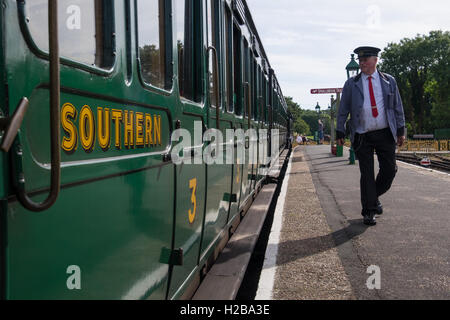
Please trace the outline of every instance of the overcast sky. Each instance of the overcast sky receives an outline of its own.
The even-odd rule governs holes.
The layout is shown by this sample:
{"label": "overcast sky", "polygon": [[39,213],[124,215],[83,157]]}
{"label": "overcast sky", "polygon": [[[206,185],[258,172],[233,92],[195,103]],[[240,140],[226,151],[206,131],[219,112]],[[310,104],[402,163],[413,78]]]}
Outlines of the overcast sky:
{"label": "overcast sky", "polygon": [[290,96],[305,109],[313,109],[318,101],[322,108],[328,108],[331,95],[311,95],[310,88],[329,88],[342,87],[347,77],[345,67],[350,61],[350,55],[356,47],[366,45],[375,46],[382,49],[392,42],[398,42],[404,38],[413,38],[418,34],[427,34],[432,30],[450,30],[450,0],[431,0],[427,1],[411,0],[338,1],[334,0],[247,0],[251,12],[270,63],[276,74],[284,95]]}

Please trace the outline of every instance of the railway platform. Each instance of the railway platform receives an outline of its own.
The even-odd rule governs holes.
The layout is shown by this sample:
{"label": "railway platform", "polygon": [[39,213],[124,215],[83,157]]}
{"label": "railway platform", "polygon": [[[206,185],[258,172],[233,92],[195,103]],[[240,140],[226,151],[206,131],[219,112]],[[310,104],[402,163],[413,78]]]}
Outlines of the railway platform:
{"label": "railway platform", "polygon": [[344,150],[344,157],[338,158],[332,156],[328,145],[296,147],[291,156],[276,207],[257,292],[256,299],[291,300],[330,299],[450,299],[450,219],[449,215],[450,195],[450,175],[428,170],[398,161],[398,172],[390,191],[380,198],[384,208],[384,214],[377,217],[377,225],[372,227],[364,225],[361,214],[358,160],[355,165],[348,165],[348,150]]}

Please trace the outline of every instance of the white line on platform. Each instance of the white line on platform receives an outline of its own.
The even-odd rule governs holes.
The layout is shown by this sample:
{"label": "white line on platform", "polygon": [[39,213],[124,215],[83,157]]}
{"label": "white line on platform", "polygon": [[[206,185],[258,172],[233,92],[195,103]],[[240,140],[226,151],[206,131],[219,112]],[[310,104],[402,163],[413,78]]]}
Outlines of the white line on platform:
{"label": "white line on platform", "polygon": [[267,246],[265,254],[264,264],[261,273],[255,300],[272,300],[273,289],[277,266],[276,262],[277,262],[278,247],[281,233],[283,216],[284,207],[290,175],[293,155],[292,151],[285,176],[276,205],[272,227]]}

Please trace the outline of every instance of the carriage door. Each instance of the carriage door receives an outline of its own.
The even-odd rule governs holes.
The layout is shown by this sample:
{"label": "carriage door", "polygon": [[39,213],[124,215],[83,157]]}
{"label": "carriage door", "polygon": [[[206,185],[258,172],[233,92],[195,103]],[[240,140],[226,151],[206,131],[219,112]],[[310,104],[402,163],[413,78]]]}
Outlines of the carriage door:
{"label": "carriage door", "polygon": [[[61,69],[60,103],[51,103],[57,108],[51,115],[61,115],[61,121],[50,120],[49,102],[59,90],[49,90],[49,48],[47,0],[6,1],[4,25],[8,26],[6,53],[8,65],[7,72],[10,107],[12,112],[22,97],[28,97],[29,105],[19,134],[9,155],[15,167],[8,172],[14,182],[22,185],[31,201],[40,203],[49,194],[50,168],[61,167],[60,192],[54,205],[38,213],[21,197],[8,197],[8,211],[4,220],[7,230],[7,299],[162,299],[166,298],[169,266],[166,253],[172,244],[173,198],[173,168],[163,157],[170,145],[170,115],[173,111],[170,97],[172,77],[169,73],[171,59],[166,59],[165,33],[160,27],[167,11],[155,1],[61,0],[49,2],[58,5],[59,12],[52,7],[50,17],[59,17],[59,43],[61,59],[54,59]],[[142,82],[136,72],[126,80],[125,60],[135,63],[137,54],[126,50],[125,12],[135,12],[124,5],[132,2],[141,8],[138,22],[146,22],[151,32],[141,32],[142,37],[134,48],[140,48]],[[60,166],[50,165],[51,154],[61,155]],[[50,133],[51,122],[59,131],[61,137]],[[155,57],[159,64],[148,64],[148,57]],[[128,22],[134,20],[134,15],[128,14]],[[133,29],[145,27],[139,23]],[[16,187],[16,194],[24,194]],[[51,39],[56,39],[53,29]]]}
{"label": "carriage door", "polygon": [[222,138],[215,140],[221,135],[216,135],[212,137],[207,149],[212,151],[206,153],[211,155],[210,164],[207,164],[207,194],[206,211],[202,244],[202,257],[211,249],[222,234],[222,230],[227,223],[229,207],[229,202],[231,186],[231,175],[232,165],[227,165],[225,159],[225,147],[226,129],[231,129],[231,122],[222,119],[227,107],[227,95],[225,90],[223,94],[220,94],[221,83],[225,89],[227,84],[226,77],[229,72],[224,72],[224,81],[220,81],[220,70],[225,71],[227,63],[226,58],[226,50],[220,45],[221,41],[220,34],[221,15],[219,13],[221,10],[220,5],[223,1],[209,0],[207,2],[208,51],[208,76],[209,100],[208,128],[216,129],[222,133]]}
{"label": "carriage door", "polygon": [[[174,248],[181,251],[183,260],[181,265],[173,267],[170,284],[169,299],[189,298],[193,293],[195,281],[190,277],[195,277],[199,273],[192,272],[198,267],[204,210],[206,183],[205,177],[206,167],[202,160],[203,145],[202,136],[205,125],[204,121],[205,109],[204,83],[202,76],[204,69],[202,62],[201,47],[203,49],[201,15],[202,10],[200,1],[182,0],[173,1],[177,41],[177,73],[180,110],[183,112],[176,116],[177,126],[190,135],[182,138],[182,156],[189,159],[183,163],[175,165],[176,177],[176,210],[174,244]],[[184,141],[189,137],[191,141]]]}
{"label": "carriage door", "polygon": [[[243,40],[244,44],[243,61],[243,75],[244,85],[242,86],[243,94],[243,109],[242,113],[243,115],[243,129],[246,133],[249,130],[251,122],[251,93],[250,74],[249,45],[247,40],[244,36]],[[246,134],[244,146],[245,151],[244,153],[245,161],[243,164],[243,168],[241,189],[240,208],[244,204],[251,192],[250,189],[250,184],[252,172],[252,165],[249,160],[250,154],[249,149],[250,143],[249,138]]]}
{"label": "carriage door", "polygon": [[[242,72],[242,50],[241,48],[242,38],[240,29],[236,20],[233,24],[233,92],[234,112],[236,116],[243,116]],[[244,158],[242,152],[244,143],[243,136],[237,134],[234,139],[234,160],[232,184],[232,192],[235,198],[233,202],[230,203],[230,208],[229,221],[232,221],[239,212],[239,204],[241,197],[241,186],[243,166]],[[239,117],[235,117],[235,130],[242,130],[242,122]]]}

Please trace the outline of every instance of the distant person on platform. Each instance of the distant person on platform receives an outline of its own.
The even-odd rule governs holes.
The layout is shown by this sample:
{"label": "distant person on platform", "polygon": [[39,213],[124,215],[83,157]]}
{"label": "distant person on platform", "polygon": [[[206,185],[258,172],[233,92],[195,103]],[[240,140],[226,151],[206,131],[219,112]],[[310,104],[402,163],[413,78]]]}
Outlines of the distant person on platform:
{"label": "distant person on platform", "polygon": [[318,123],[318,130],[319,140],[319,144],[323,144],[324,137],[323,128],[323,123],[319,118]]}
{"label": "distant person on platform", "polygon": [[[396,144],[401,147],[405,140],[405,122],[403,106],[396,81],[393,77],[377,70],[379,48],[371,47],[358,47],[354,51],[358,56],[361,73],[347,80],[343,89],[341,102],[337,119],[337,128],[336,135],[339,145],[344,145],[345,130],[344,125],[349,114],[351,115],[350,137],[356,154],[358,158],[361,175],[360,186],[362,213],[366,225],[376,225],[375,215],[384,213],[379,197],[390,189],[397,171],[395,154]],[[374,174],[374,151],[376,152],[380,169],[376,178]]]}
{"label": "distant person on platform", "polygon": [[298,135],[296,140],[298,145],[300,145],[302,143],[303,139],[301,135]]}

